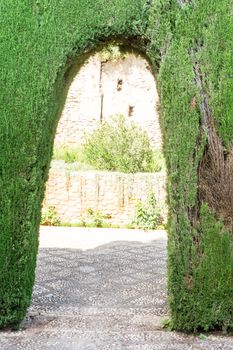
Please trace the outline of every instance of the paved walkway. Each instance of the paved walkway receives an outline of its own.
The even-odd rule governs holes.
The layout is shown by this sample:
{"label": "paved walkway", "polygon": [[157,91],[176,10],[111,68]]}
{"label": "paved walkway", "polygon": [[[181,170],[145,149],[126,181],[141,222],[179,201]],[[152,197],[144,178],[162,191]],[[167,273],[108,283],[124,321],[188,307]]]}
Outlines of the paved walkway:
{"label": "paved walkway", "polygon": [[40,250],[38,260],[36,284],[34,290],[32,305],[21,330],[17,332],[5,331],[0,333],[0,350],[9,350],[104,350],[172,350],[201,349],[209,350],[220,349],[233,350],[233,337],[210,336],[205,340],[175,332],[169,332],[162,330],[161,323],[168,315],[166,299],[166,234],[162,231],[146,232],[125,230],[61,228],[42,228],[40,239]]}

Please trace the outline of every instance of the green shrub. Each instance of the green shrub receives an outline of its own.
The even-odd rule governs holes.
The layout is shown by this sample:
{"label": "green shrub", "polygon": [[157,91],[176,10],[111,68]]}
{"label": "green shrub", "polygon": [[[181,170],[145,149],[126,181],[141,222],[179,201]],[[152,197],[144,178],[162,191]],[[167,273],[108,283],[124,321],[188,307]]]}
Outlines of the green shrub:
{"label": "green shrub", "polygon": [[88,162],[100,170],[106,170],[123,172],[127,173],[146,172],[151,172],[160,170],[160,165],[156,163],[147,133],[133,123],[127,123],[125,117],[121,115],[112,117],[112,118],[109,122],[105,122],[90,135],[87,135],[87,140],[84,146],[84,155]]}
{"label": "green shrub", "polygon": [[[127,130],[128,126],[125,125],[126,129],[122,131],[122,126],[120,125],[121,130],[119,132],[123,138],[128,136],[129,141],[133,137],[135,132],[135,137],[142,137],[142,141],[145,139],[145,144],[148,149],[143,151],[141,156],[147,158],[143,163],[143,165],[140,169],[140,159],[130,160],[124,168],[121,165],[116,169],[117,165],[120,161],[124,164],[124,160],[119,160],[121,155],[116,153],[112,154],[114,157],[114,162],[111,158],[111,164],[115,163],[113,167],[109,165],[112,150],[115,145],[115,141],[112,137],[109,145],[99,144],[100,138],[104,138],[105,134],[107,131],[106,124],[103,131],[101,127],[91,134],[85,136],[88,140],[85,146],[78,146],[74,147],[68,146],[55,146],[53,153],[53,160],[63,160],[65,163],[70,164],[70,169],[79,171],[92,170],[115,170],[126,169],[124,172],[131,172],[130,169],[137,169],[134,163],[139,164],[138,168],[140,171],[157,172],[165,168],[165,161],[161,150],[152,150],[149,144],[148,136],[137,127],[131,134],[132,129],[136,126],[131,124],[129,130]],[[100,162],[96,161],[96,144],[100,148],[98,154],[105,160],[101,160],[101,166]],[[118,128],[119,122],[116,118],[115,123],[111,124],[111,133],[114,127]],[[124,152],[124,157],[130,157],[130,153]],[[108,153],[106,154],[103,147],[108,148]],[[139,146],[143,147],[144,144],[139,142]],[[123,124],[125,119],[121,116]],[[134,154],[134,150],[132,150],[132,154]]]}
{"label": "green shrub", "polygon": [[119,45],[114,45],[110,44],[105,47],[99,53],[99,57],[102,62],[108,61],[112,61],[115,62],[119,60],[121,60],[127,57],[127,53],[123,52],[120,47]]}
{"label": "green shrub", "polygon": [[41,225],[48,226],[59,226],[61,222],[55,207],[51,206],[47,207],[46,209],[46,207],[42,209],[41,221]]}
{"label": "green shrub", "polygon": [[98,228],[111,227],[111,224],[105,220],[107,220],[111,218],[111,216],[110,215],[101,213],[100,211],[96,211],[91,208],[89,208],[86,213],[87,214],[82,217],[81,223],[83,227],[96,227]]}
{"label": "green shrub", "polygon": [[158,228],[158,226],[162,225],[163,223],[163,218],[161,213],[161,209],[157,204],[156,199],[154,193],[150,193],[146,201],[141,201],[141,200],[137,202],[136,209],[135,219],[133,221],[132,225],[137,228],[145,230],[154,230]]}

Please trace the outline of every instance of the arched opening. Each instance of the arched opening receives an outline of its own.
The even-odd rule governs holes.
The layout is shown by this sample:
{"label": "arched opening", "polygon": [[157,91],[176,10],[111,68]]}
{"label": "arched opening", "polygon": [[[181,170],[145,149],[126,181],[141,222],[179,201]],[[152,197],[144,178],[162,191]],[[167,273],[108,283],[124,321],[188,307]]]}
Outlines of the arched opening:
{"label": "arched opening", "polygon": [[[127,330],[129,321],[133,319],[135,330],[149,323],[153,327],[159,328],[163,317],[168,316],[167,299],[166,256],[166,238],[161,231],[154,234],[147,231],[139,234],[137,230],[126,234],[124,230],[118,233],[104,232],[95,232],[96,237],[86,230],[82,233],[84,240],[80,240],[80,231],[67,231],[58,226],[58,230],[44,231],[41,239],[43,248],[39,251],[37,277],[31,306],[28,313],[29,324],[39,322],[45,323],[53,317],[53,327],[57,327],[64,314],[73,321],[73,326],[91,321],[95,330],[103,331],[102,327],[115,329],[116,322]],[[132,120],[147,131],[153,150],[161,152],[162,143],[157,110],[158,98],[155,81],[147,60],[131,50],[128,55],[119,61],[107,61],[104,66],[97,56],[91,56],[88,62],[71,83],[66,102],[59,122],[55,139],[55,147],[72,147],[76,150],[85,132],[92,131],[99,123],[109,119],[112,114],[124,114],[131,124]],[[81,216],[87,214],[88,208],[105,215],[110,212],[112,224],[124,227],[132,221],[136,211],[135,202],[147,200],[148,195],[153,191],[160,206],[165,206],[165,169],[157,173],[125,174],[88,171],[75,171],[72,164],[70,169],[62,168],[64,162],[55,161],[55,167],[51,167],[45,199],[47,207],[54,207],[60,221],[72,224],[80,222]],[[128,107],[134,105],[134,115],[128,115]],[[102,70],[102,80],[100,84],[100,70]],[[48,219],[52,220],[56,219],[53,214]],[[113,101],[113,111],[109,106]],[[113,314],[115,321],[111,322]]]}
{"label": "arched opening", "polygon": [[[134,50],[112,44],[93,55],[89,57],[71,83],[64,108],[58,125],[54,143],[54,154],[44,202],[43,217],[43,223],[50,224],[77,225],[83,226],[91,224],[100,226],[154,229],[165,225],[167,215],[166,202],[166,170],[162,152],[162,136],[159,121],[159,114],[158,110],[159,100],[156,82],[149,63],[146,58]],[[93,131],[102,128],[104,123],[112,123],[112,129],[108,127],[109,135],[103,136],[113,138],[119,134],[117,142],[113,140],[108,145],[109,149],[115,148],[109,155],[105,144],[97,155],[98,143],[103,141],[98,139],[93,153],[85,160],[85,146],[88,139],[94,137]],[[135,223],[139,214],[139,204],[141,209],[145,211],[144,226],[136,227]],[[152,203],[150,210],[148,204],[153,196],[156,202],[153,225],[152,213],[146,217],[146,211],[152,210]],[[122,145],[119,137],[132,138],[131,134],[125,132],[126,126],[139,140],[128,140]],[[131,147],[131,142],[135,142],[135,146],[129,150],[124,148]],[[123,117],[125,125],[118,124]],[[94,161],[97,156],[101,158],[99,162]],[[141,139],[145,136],[146,143],[142,143]],[[136,129],[131,131],[133,125]],[[145,163],[144,167],[139,163]],[[156,220],[156,209],[158,217]],[[146,220],[151,223],[146,224]]]}

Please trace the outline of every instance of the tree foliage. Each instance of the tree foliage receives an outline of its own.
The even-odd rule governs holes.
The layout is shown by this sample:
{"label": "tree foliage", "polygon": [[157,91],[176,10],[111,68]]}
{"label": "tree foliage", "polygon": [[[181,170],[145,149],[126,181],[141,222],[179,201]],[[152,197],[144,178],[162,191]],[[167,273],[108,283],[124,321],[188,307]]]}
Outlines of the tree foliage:
{"label": "tree foliage", "polygon": [[156,161],[147,133],[133,123],[127,123],[125,117],[121,115],[113,117],[110,121],[106,121],[102,124],[91,134],[87,135],[87,139],[84,145],[84,154],[87,162],[99,170],[106,170],[123,172],[127,173],[146,172],[155,172],[161,169],[160,164]]}

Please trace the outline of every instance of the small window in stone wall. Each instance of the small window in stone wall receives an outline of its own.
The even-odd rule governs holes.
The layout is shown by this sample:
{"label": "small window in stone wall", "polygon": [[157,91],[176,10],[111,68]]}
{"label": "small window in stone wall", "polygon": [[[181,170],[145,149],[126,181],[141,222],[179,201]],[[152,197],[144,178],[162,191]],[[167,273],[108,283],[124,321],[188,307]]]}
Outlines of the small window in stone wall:
{"label": "small window in stone wall", "polygon": [[134,112],[135,107],[130,105],[129,104],[128,113],[128,117],[132,117]]}
{"label": "small window in stone wall", "polygon": [[123,80],[122,79],[118,79],[117,84],[117,91],[121,91],[123,87]]}

